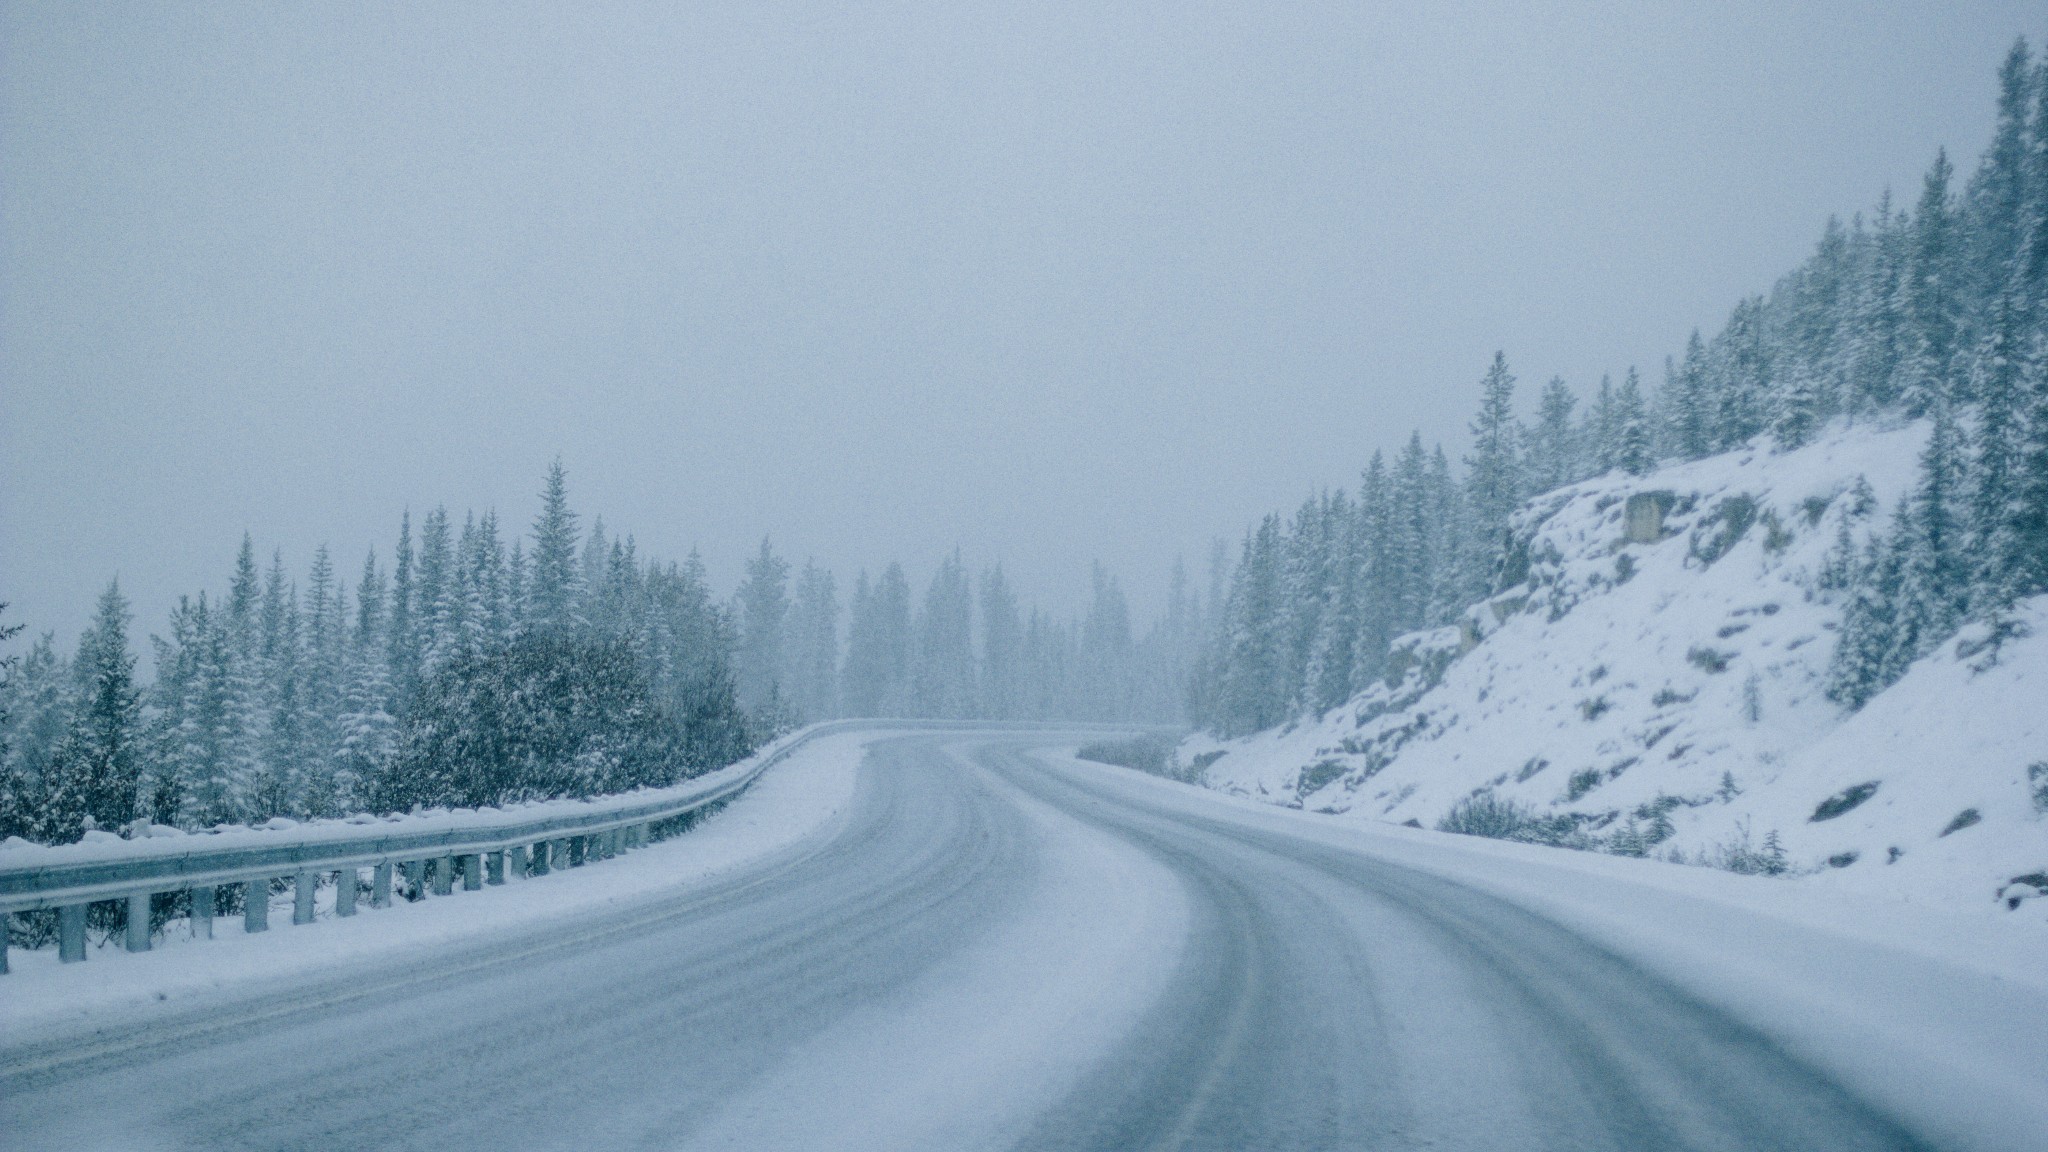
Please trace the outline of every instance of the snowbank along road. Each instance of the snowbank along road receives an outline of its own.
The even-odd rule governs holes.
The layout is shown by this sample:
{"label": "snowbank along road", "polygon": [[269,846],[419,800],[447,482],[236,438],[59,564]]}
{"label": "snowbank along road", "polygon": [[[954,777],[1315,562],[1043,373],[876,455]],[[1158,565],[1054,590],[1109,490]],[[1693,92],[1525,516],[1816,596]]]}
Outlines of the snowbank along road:
{"label": "snowbank along road", "polygon": [[[280,990],[93,1023],[89,1034],[0,1041],[0,1143],[9,1148],[1178,1148],[1767,1149],[2040,1148],[2048,1109],[2048,995],[2039,981],[2014,980],[1717,905],[1672,909],[1684,895],[1650,895],[1680,928],[1644,936],[1510,895],[1535,860],[1430,835],[1339,826],[1072,759],[1052,736],[947,732],[876,738],[838,815],[751,863],[605,907],[377,959]],[[1714,962],[1749,934],[1751,958],[1785,956],[1786,988],[1761,988],[1753,970]],[[1807,969],[1836,974],[1825,995],[1797,987]],[[826,772],[824,751],[774,771]]]}

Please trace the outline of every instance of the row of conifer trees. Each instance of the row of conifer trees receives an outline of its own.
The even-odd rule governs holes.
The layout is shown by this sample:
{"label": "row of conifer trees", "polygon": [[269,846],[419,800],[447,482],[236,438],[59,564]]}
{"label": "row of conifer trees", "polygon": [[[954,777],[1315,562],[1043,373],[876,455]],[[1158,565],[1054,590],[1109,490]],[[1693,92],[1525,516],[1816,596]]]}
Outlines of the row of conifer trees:
{"label": "row of conifer trees", "polygon": [[1532,422],[1515,417],[1513,378],[1499,353],[1485,376],[1462,470],[1415,435],[1390,463],[1375,453],[1357,492],[1313,496],[1286,522],[1272,515],[1247,534],[1227,594],[1190,680],[1190,714],[1218,734],[1243,734],[1335,706],[1380,674],[1391,641],[1405,632],[1442,625],[1494,590],[1509,546],[1508,519],[1527,498],[1616,468],[1641,476],[1665,461],[1697,459],[1753,444],[1795,450],[1837,420],[1926,420],[1930,429],[1915,491],[1883,522],[1865,500],[1851,510],[1822,592],[1843,598],[1844,624],[1830,675],[1829,695],[1855,709],[1971,618],[2000,623],[2017,599],[2048,591],[2048,64],[2036,64],[2022,40],[2000,67],[1996,134],[1974,172],[1959,190],[1946,153],[1936,155],[1911,210],[1895,210],[1887,192],[1869,219],[1829,220],[1812,255],[1767,294],[1740,301],[1711,341],[1695,332],[1681,355],[1666,361],[1661,389],[1647,396],[1633,367],[1618,387],[1604,378],[1581,416],[1575,392],[1556,378],[1543,387]]}
{"label": "row of conifer trees", "polygon": [[601,520],[582,533],[559,464],[550,473],[530,536],[506,542],[495,515],[404,517],[387,568],[373,552],[350,587],[321,548],[301,583],[274,553],[266,569],[246,536],[224,594],[182,597],[153,646],[155,680],[139,681],[127,602],[112,584],[68,661],[47,634],[8,662],[0,689],[0,834],[56,843],[139,820],[188,827],[602,793],[665,783],[737,760],[768,737],[802,722],[840,716],[1114,720],[1178,718],[1184,669],[1200,630],[1200,607],[1177,574],[1167,614],[1140,636],[1117,580],[1098,566],[1087,614],[1072,620],[1021,608],[999,565],[972,582],[958,554],[943,559],[917,604],[900,563],[856,582],[844,625],[831,571],[808,562],[790,588],[790,566],[764,541],[732,599],[715,598],[697,554],[678,564],[642,559],[632,538],[609,538]]}

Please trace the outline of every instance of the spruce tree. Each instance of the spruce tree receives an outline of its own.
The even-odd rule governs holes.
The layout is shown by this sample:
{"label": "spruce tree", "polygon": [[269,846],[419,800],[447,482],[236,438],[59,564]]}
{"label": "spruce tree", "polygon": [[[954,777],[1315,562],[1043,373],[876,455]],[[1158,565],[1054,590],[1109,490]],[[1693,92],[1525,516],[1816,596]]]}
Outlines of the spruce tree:
{"label": "spruce tree", "polygon": [[1615,398],[1616,437],[1613,464],[1632,476],[1646,475],[1654,466],[1651,428],[1636,369],[1631,365]]}
{"label": "spruce tree", "polygon": [[801,720],[815,721],[837,714],[838,604],[832,573],[808,559],[797,582],[791,618],[788,678],[791,702]]}
{"label": "spruce tree", "polygon": [[980,616],[982,632],[980,681],[983,715],[992,720],[1022,719],[1024,703],[1023,631],[1016,598],[1005,579],[1001,566],[997,565],[983,574],[980,587]]}
{"label": "spruce tree", "polygon": [[1700,459],[1712,453],[1716,446],[1714,409],[1709,391],[1706,348],[1696,328],[1690,335],[1683,359],[1674,377],[1674,391],[1671,399],[1673,439],[1676,453],[1684,460]]}
{"label": "spruce tree", "polygon": [[1892,666],[1898,672],[1952,633],[1961,620],[1967,600],[1969,570],[1965,552],[1965,462],[1962,436],[1946,404],[1937,403],[1933,428],[1921,458],[1920,477],[1903,522],[1901,582],[1896,643],[1898,651]]}
{"label": "spruce tree", "polygon": [[420,654],[413,640],[415,599],[413,583],[413,551],[409,510],[402,514],[400,535],[395,547],[390,598],[384,632],[394,715],[402,715],[405,703],[416,693],[419,682]]}
{"label": "spruce tree", "polygon": [[1922,195],[1912,219],[1910,252],[1904,298],[1906,313],[1906,353],[1899,366],[1899,382],[1894,390],[1901,398],[1909,415],[1925,415],[1938,405],[1966,399],[1954,378],[1957,311],[1956,229],[1949,191],[1952,169],[1942,150],[1924,180]]}
{"label": "spruce tree", "polygon": [[1880,200],[1867,244],[1869,252],[1857,290],[1849,337],[1849,410],[1856,415],[1887,409],[1897,401],[1901,366],[1908,350],[1905,296],[1908,243],[1905,218],[1892,212],[1888,188]]}
{"label": "spruce tree", "polygon": [[1532,494],[1551,491],[1579,479],[1578,454],[1573,422],[1576,398],[1561,377],[1552,377],[1546,384],[1539,400],[1537,422],[1529,437],[1528,489]]}
{"label": "spruce tree", "polygon": [[[1480,569],[1491,569],[1490,560],[1501,551],[1509,519],[1525,495],[1525,482],[1519,467],[1521,454],[1513,408],[1514,377],[1508,371],[1503,352],[1498,351],[1481,384],[1480,410],[1469,427],[1473,440],[1471,453],[1466,459],[1465,503],[1470,515],[1471,537],[1464,543]],[[1474,571],[1468,576],[1467,587],[1473,595],[1484,595],[1489,576],[1485,571]],[[1637,395],[1639,424],[1641,403]]]}
{"label": "spruce tree", "polygon": [[578,624],[575,612],[580,583],[576,554],[578,534],[576,516],[567,505],[565,473],[559,459],[551,465],[543,492],[543,508],[533,528],[534,546],[530,559],[529,588],[529,627],[538,630],[571,628]]}
{"label": "spruce tree", "polygon": [[93,623],[83,636],[73,666],[79,698],[67,730],[51,761],[48,788],[36,838],[49,843],[67,843],[78,839],[89,817],[100,829],[115,829],[135,819],[141,770],[140,696],[133,679],[135,659],[128,649],[126,630],[131,615],[115,581],[101,594]]}
{"label": "spruce tree", "polygon": [[755,556],[746,563],[746,578],[735,600],[740,629],[736,684],[741,708],[758,717],[769,731],[781,726],[785,718],[775,714],[787,693],[783,686],[786,617],[788,613],[788,563],[774,553],[769,541],[764,537]]}

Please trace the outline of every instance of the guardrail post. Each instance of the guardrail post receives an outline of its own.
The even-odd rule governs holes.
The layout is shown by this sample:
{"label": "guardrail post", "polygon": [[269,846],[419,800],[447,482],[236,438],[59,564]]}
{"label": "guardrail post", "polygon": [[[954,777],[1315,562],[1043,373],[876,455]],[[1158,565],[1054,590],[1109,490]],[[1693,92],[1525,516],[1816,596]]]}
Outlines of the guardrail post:
{"label": "guardrail post", "polygon": [[83,904],[60,906],[59,920],[60,962],[82,962],[86,959],[85,940],[86,912],[87,906]]}
{"label": "guardrail post", "polygon": [[524,845],[514,845],[506,850],[505,880],[509,883],[516,880],[525,880],[528,876],[528,852]]}
{"label": "guardrail post", "polygon": [[552,865],[552,843],[547,841],[540,841],[533,845],[531,850],[532,856],[528,875],[536,877],[549,875]]}
{"label": "guardrail post", "polygon": [[435,873],[432,892],[437,896],[447,896],[452,894],[452,886],[454,862],[452,856],[444,856],[435,861]]}
{"label": "guardrail post", "polygon": [[358,873],[356,868],[350,867],[336,871],[336,888],[335,913],[337,917],[353,916],[356,912]]}
{"label": "guardrail post", "polygon": [[373,867],[372,908],[387,908],[391,905],[392,895],[392,881],[393,865],[389,862],[380,862]]}
{"label": "guardrail post", "polygon": [[0,912],[0,975],[9,974],[8,958],[11,932],[12,912]]}
{"label": "guardrail post", "polygon": [[245,892],[245,933],[267,932],[269,904],[269,877],[247,881]]}
{"label": "guardrail post", "polygon": [[466,854],[460,858],[463,878],[463,887],[465,891],[479,891],[483,887],[482,862],[481,857],[475,854]]}
{"label": "guardrail post", "polygon": [[568,838],[568,867],[573,868],[581,867],[587,862],[590,852],[589,841],[587,837],[579,835]]}
{"label": "guardrail post", "polygon": [[212,885],[190,889],[190,906],[189,921],[191,933],[194,939],[212,939],[216,889]]}
{"label": "guardrail post", "polygon": [[150,893],[144,892],[127,896],[127,918],[125,940],[125,947],[130,953],[150,950]]}
{"label": "guardrail post", "polygon": [[312,923],[315,917],[315,898],[317,887],[317,874],[308,870],[300,870],[295,877],[295,891],[293,923],[299,925]]}

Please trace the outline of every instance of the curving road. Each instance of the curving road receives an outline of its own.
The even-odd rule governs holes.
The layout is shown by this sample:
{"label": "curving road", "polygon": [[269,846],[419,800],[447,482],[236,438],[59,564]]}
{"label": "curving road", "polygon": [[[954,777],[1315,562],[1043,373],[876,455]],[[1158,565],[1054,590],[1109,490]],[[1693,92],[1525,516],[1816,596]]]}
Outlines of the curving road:
{"label": "curving road", "polygon": [[1142,780],[1030,752],[1052,738],[951,734],[893,738],[873,746],[846,817],[825,834],[762,865],[619,911],[421,957],[411,964],[46,1048],[0,1047],[0,1147],[254,1149],[801,1148],[1256,1149],[1898,1149],[1931,1146],[1752,1029],[1550,921],[1450,881],[1296,835],[1220,803],[1194,813]]}

